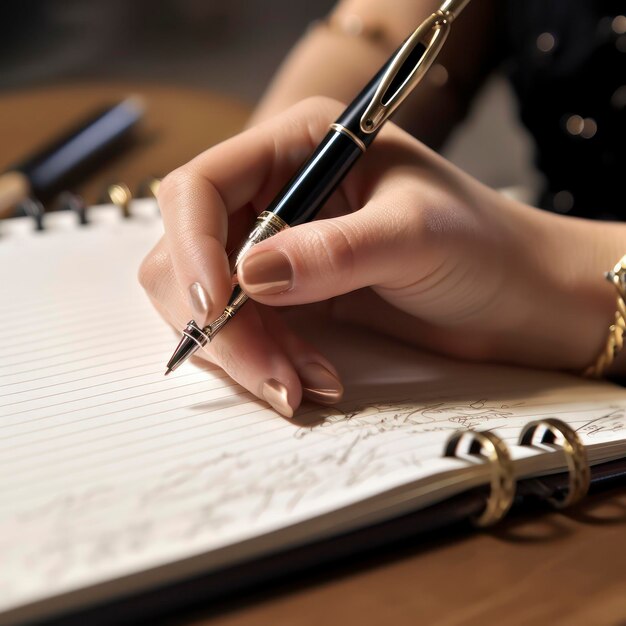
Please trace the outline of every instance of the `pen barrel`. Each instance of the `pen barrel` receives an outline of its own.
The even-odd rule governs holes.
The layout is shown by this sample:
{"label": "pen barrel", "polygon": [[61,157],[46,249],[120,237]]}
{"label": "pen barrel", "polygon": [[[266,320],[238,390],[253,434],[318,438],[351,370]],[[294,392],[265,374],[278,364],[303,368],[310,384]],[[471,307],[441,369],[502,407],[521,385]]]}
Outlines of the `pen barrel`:
{"label": "pen barrel", "polygon": [[312,220],[322,207],[328,198],[340,183],[362,152],[355,142],[343,133],[331,130],[312,155],[281,191],[267,209],[292,226]]}
{"label": "pen barrel", "polygon": [[323,206],[328,198],[341,182],[354,164],[376,137],[378,130],[371,132],[364,132],[360,125],[361,118],[367,109],[381,80],[391,63],[390,59],[381,68],[334,123],[328,133],[314,152],[276,197],[266,210],[276,214],[291,226],[312,220]]}
{"label": "pen barrel", "polygon": [[377,89],[383,77],[391,64],[394,54],[391,59],[384,64],[369,82],[354,99],[352,102],[336,121],[336,124],[345,128],[360,141],[361,141],[366,149],[372,142],[378,134],[378,130],[366,132],[361,128],[361,119],[373,99]]}

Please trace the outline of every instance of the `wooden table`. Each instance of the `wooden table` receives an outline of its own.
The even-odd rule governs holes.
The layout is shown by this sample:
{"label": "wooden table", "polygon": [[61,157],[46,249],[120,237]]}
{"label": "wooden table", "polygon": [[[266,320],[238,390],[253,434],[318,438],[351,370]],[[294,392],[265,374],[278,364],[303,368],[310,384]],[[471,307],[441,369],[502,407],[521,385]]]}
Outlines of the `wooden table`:
{"label": "wooden table", "polygon": [[445,531],[421,537],[335,566],[327,566],[294,583],[285,583],[232,599],[181,623],[196,626],[245,626],[260,624],[283,626],[355,625],[360,626],[477,626],[568,625],[593,626],[626,624],[626,488],[588,497],[584,503],[567,514],[538,511],[506,519],[492,532],[466,531]]}
{"label": "wooden table", "polygon": [[[277,626],[357,625],[361,626],[434,624],[441,626],[497,624],[552,624],[609,625],[626,624],[626,489],[621,488],[588,497],[583,504],[570,513],[537,513],[508,519],[493,532],[455,531],[428,535],[314,571],[289,583],[277,582],[177,618],[176,623],[198,626],[246,626],[258,624]],[[78,85],[0,95],[0,135],[2,139],[1,168],[23,156],[59,129],[102,103],[136,92],[146,99],[148,111],[140,145],[108,164],[77,188],[91,203],[106,183],[122,179],[133,189],[149,175],[162,175],[201,151],[237,131],[246,120],[247,108],[211,93],[162,86]]]}
{"label": "wooden table", "polygon": [[89,205],[100,199],[107,185],[123,181],[135,195],[141,184],[151,177],[161,177],[209,147],[225,139],[242,128],[249,114],[249,108],[238,102],[206,91],[154,85],[96,84],[82,84],[29,90],[0,94],[0,171],[28,156],[57,135],[98,109],[117,102],[131,95],[138,95],[145,101],[146,113],[138,130],[136,140],[131,147],[102,164],[90,177],[72,188],[84,197]]}

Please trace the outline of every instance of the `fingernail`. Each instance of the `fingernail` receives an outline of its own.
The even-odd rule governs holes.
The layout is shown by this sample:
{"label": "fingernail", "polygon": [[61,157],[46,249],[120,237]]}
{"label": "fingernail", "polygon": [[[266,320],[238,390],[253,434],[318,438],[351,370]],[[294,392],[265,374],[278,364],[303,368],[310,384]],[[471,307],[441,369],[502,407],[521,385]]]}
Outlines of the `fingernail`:
{"label": "fingernail", "polygon": [[188,289],[190,305],[194,315],[194,320],[200,325],[204,325],[206,322],[212,307],[212,302],[207,292],[199,282],[194,282]]}
{"label": "fingernail", "polygon": [[280,252],[271,250],[257,253],[244,257],[238,269],[239,279],[245,286],[246,291],[254,295],[272,295],[286,291],[291,287],[293,278],[292,268],[288,258]]}
{"label": "fingernail", "polygon": [[292,417],[294,412],[288,401],[288,392],[286,387],[281,383],[275,379],[269,379],[263,383],[262,390],[263,398],[278,412],[284,416],[288,417]]}
{"label": "fingernail", "polygon": [[337,377],[325,367],[318,363],[309,363],[299,368],[299,372],[303,389],[303,393],[306,398],[320,404],[334,404],[341,400],[343,393],[343,386]]}

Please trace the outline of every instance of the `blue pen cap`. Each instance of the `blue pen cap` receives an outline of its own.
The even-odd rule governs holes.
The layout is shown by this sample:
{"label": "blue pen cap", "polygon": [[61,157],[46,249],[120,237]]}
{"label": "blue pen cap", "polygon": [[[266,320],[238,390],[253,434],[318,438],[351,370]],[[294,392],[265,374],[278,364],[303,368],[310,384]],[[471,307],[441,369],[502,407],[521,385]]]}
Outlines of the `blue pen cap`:
{"label": "blue pen cap", "polygon": [[131,97],[111,107],[99,110],[81,122],[26,161],[12,168],[25,174],[29,180],[33,194],[41,199],[46,199],[89,169],[97,165],[100,161],[118,148],[142,117],[145,108],[140,98]]}

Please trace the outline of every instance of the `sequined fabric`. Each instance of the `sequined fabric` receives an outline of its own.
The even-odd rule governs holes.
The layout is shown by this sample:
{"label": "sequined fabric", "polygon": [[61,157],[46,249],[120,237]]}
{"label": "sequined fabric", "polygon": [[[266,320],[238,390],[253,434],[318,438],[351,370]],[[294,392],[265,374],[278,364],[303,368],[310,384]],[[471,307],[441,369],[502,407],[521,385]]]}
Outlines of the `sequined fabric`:
{"label": "sequined fabric", "polygon": [[537,165],[548,181],[539,203],[543,208],[572,215],[605,219],[626,220],[626,169],[625,146],[626,86],[626,0],[509,0],[506,5],[503,44],[506,70],[518,96],[520,118],[535,139]]}

